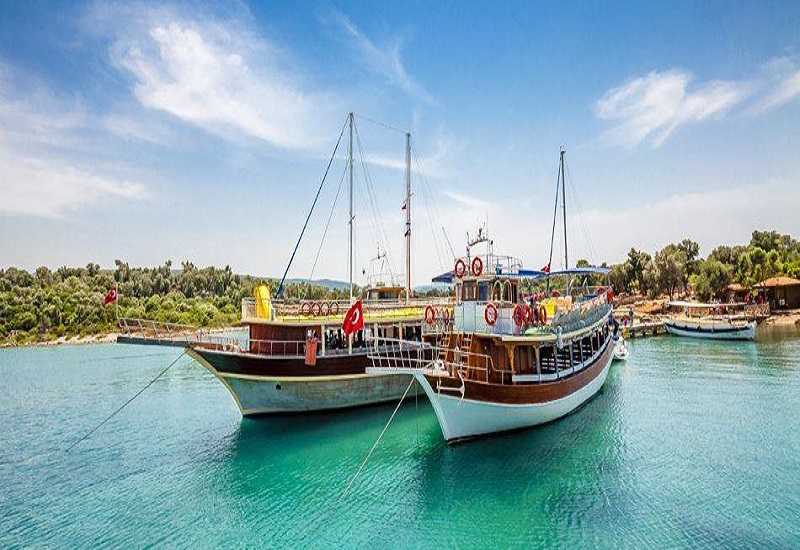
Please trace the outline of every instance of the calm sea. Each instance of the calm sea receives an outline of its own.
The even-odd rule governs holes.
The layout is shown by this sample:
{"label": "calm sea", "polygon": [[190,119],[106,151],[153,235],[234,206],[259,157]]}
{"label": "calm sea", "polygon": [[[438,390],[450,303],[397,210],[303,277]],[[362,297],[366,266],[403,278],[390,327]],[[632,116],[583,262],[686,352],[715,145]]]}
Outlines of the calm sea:
{"label": "calm sea", "polygon": [[800,339],[797,332],[760,331],[758,343],[718,343],[663,337],[631,341],[631,360],[614,364],[603,391],[575,414],[545,427],[450,447],[445,444],[428,402],[407,400],[346,499],[339,497],[393,411],[393,405],[328,415],[243,421],[227,391],[208,373],[185,357],[119,414],[68,453],[63,450],[124,403],[181,352],[172,349],[115,345],[0,350],[0,547],[270,547],[399,548],[413,547],[800,548]]}

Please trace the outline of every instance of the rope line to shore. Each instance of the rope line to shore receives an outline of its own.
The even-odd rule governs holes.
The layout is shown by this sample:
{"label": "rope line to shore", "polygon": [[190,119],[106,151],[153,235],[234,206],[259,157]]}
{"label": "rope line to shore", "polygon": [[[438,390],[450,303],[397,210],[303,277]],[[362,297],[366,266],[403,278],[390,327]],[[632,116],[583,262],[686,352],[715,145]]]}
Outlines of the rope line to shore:
{"label": "rope line to shore", "polygon": [[416,380],[413,377],[389,419],[378,437],[362,462],[360,466],[341,495],[339,499],[340,500],[344,499],[363,469],[385,433],[400,407],[407,394]]}
{"label": "rope line to shore", "polygon": [[68,452],[77,445],[86,439],[132,402],[162,376],[184,356],[186,351],[183,352],[146,385],[111,414],[102,421],[83,436],[69,446],[64,452]]}

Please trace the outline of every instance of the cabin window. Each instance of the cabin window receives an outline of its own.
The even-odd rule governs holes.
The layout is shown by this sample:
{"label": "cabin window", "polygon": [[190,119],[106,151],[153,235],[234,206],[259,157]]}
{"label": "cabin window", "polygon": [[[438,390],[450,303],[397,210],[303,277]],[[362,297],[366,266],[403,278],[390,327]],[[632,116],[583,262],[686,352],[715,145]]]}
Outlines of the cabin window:
{"label": "cabin window", "polygon": [[489,283],[482,283],[478,285],[478,297],[477,297],[479,301],[489,301],[490,287]]}

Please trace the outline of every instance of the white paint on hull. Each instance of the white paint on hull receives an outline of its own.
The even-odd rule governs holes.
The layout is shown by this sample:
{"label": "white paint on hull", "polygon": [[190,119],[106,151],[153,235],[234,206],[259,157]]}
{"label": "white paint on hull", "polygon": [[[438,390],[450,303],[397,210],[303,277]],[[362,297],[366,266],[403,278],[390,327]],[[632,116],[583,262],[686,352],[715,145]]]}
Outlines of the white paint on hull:
{"label": "white paint on hull", "polygon": [[588,384],[568,396],[549,402],[533,404],[501,404],[462,399],[458,395],[440,394],[435,391],[421,373],[414,374],[425,391],[437,415],[445,440],[449,442],[461,439],[539,425],[555,420],[572,412],[598,392],[605,382],[611,362],[613,354],[609,353],[606,357],[601,373]]}
{"label": "white paint on hull", "polygon": [[[190,355],[219,379],[232,395],[243,416],[270,414],[313,412],[357,407],[399,400],[412,380],[411,375],[393,374],[369,375],[365,374],[317,377],[274,377],[220,373],[200,356],[189,351]],[[412,388],[410,394],[417,390]]]}
{"label": "white paint on hull", "polygon": [[697,338],[723,340],[755,340],[756,323],[751,323],[746,327],[734,331],[716,332],[704,327],[702,330],[688,330],[679,325],[665,321],[664,323],[665,327],[670,334],[686,337]]}

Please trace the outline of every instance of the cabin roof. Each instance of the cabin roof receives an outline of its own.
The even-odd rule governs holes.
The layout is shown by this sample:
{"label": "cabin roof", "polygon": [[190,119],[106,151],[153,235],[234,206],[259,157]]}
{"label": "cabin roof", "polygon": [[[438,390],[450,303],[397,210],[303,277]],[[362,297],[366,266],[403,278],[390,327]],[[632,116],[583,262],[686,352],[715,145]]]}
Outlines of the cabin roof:
{"label": "cabin roof", "polygon": [[742,285],[738,283],[731,283],[726,287],[728,291],[739,292],[745,291],[748,289]]}
{"label": "cabin roof", "polygon": [[772,277],[755,285],[755,288],[770,288],[790,286],[800,285],[800,280],[789,277]]}

